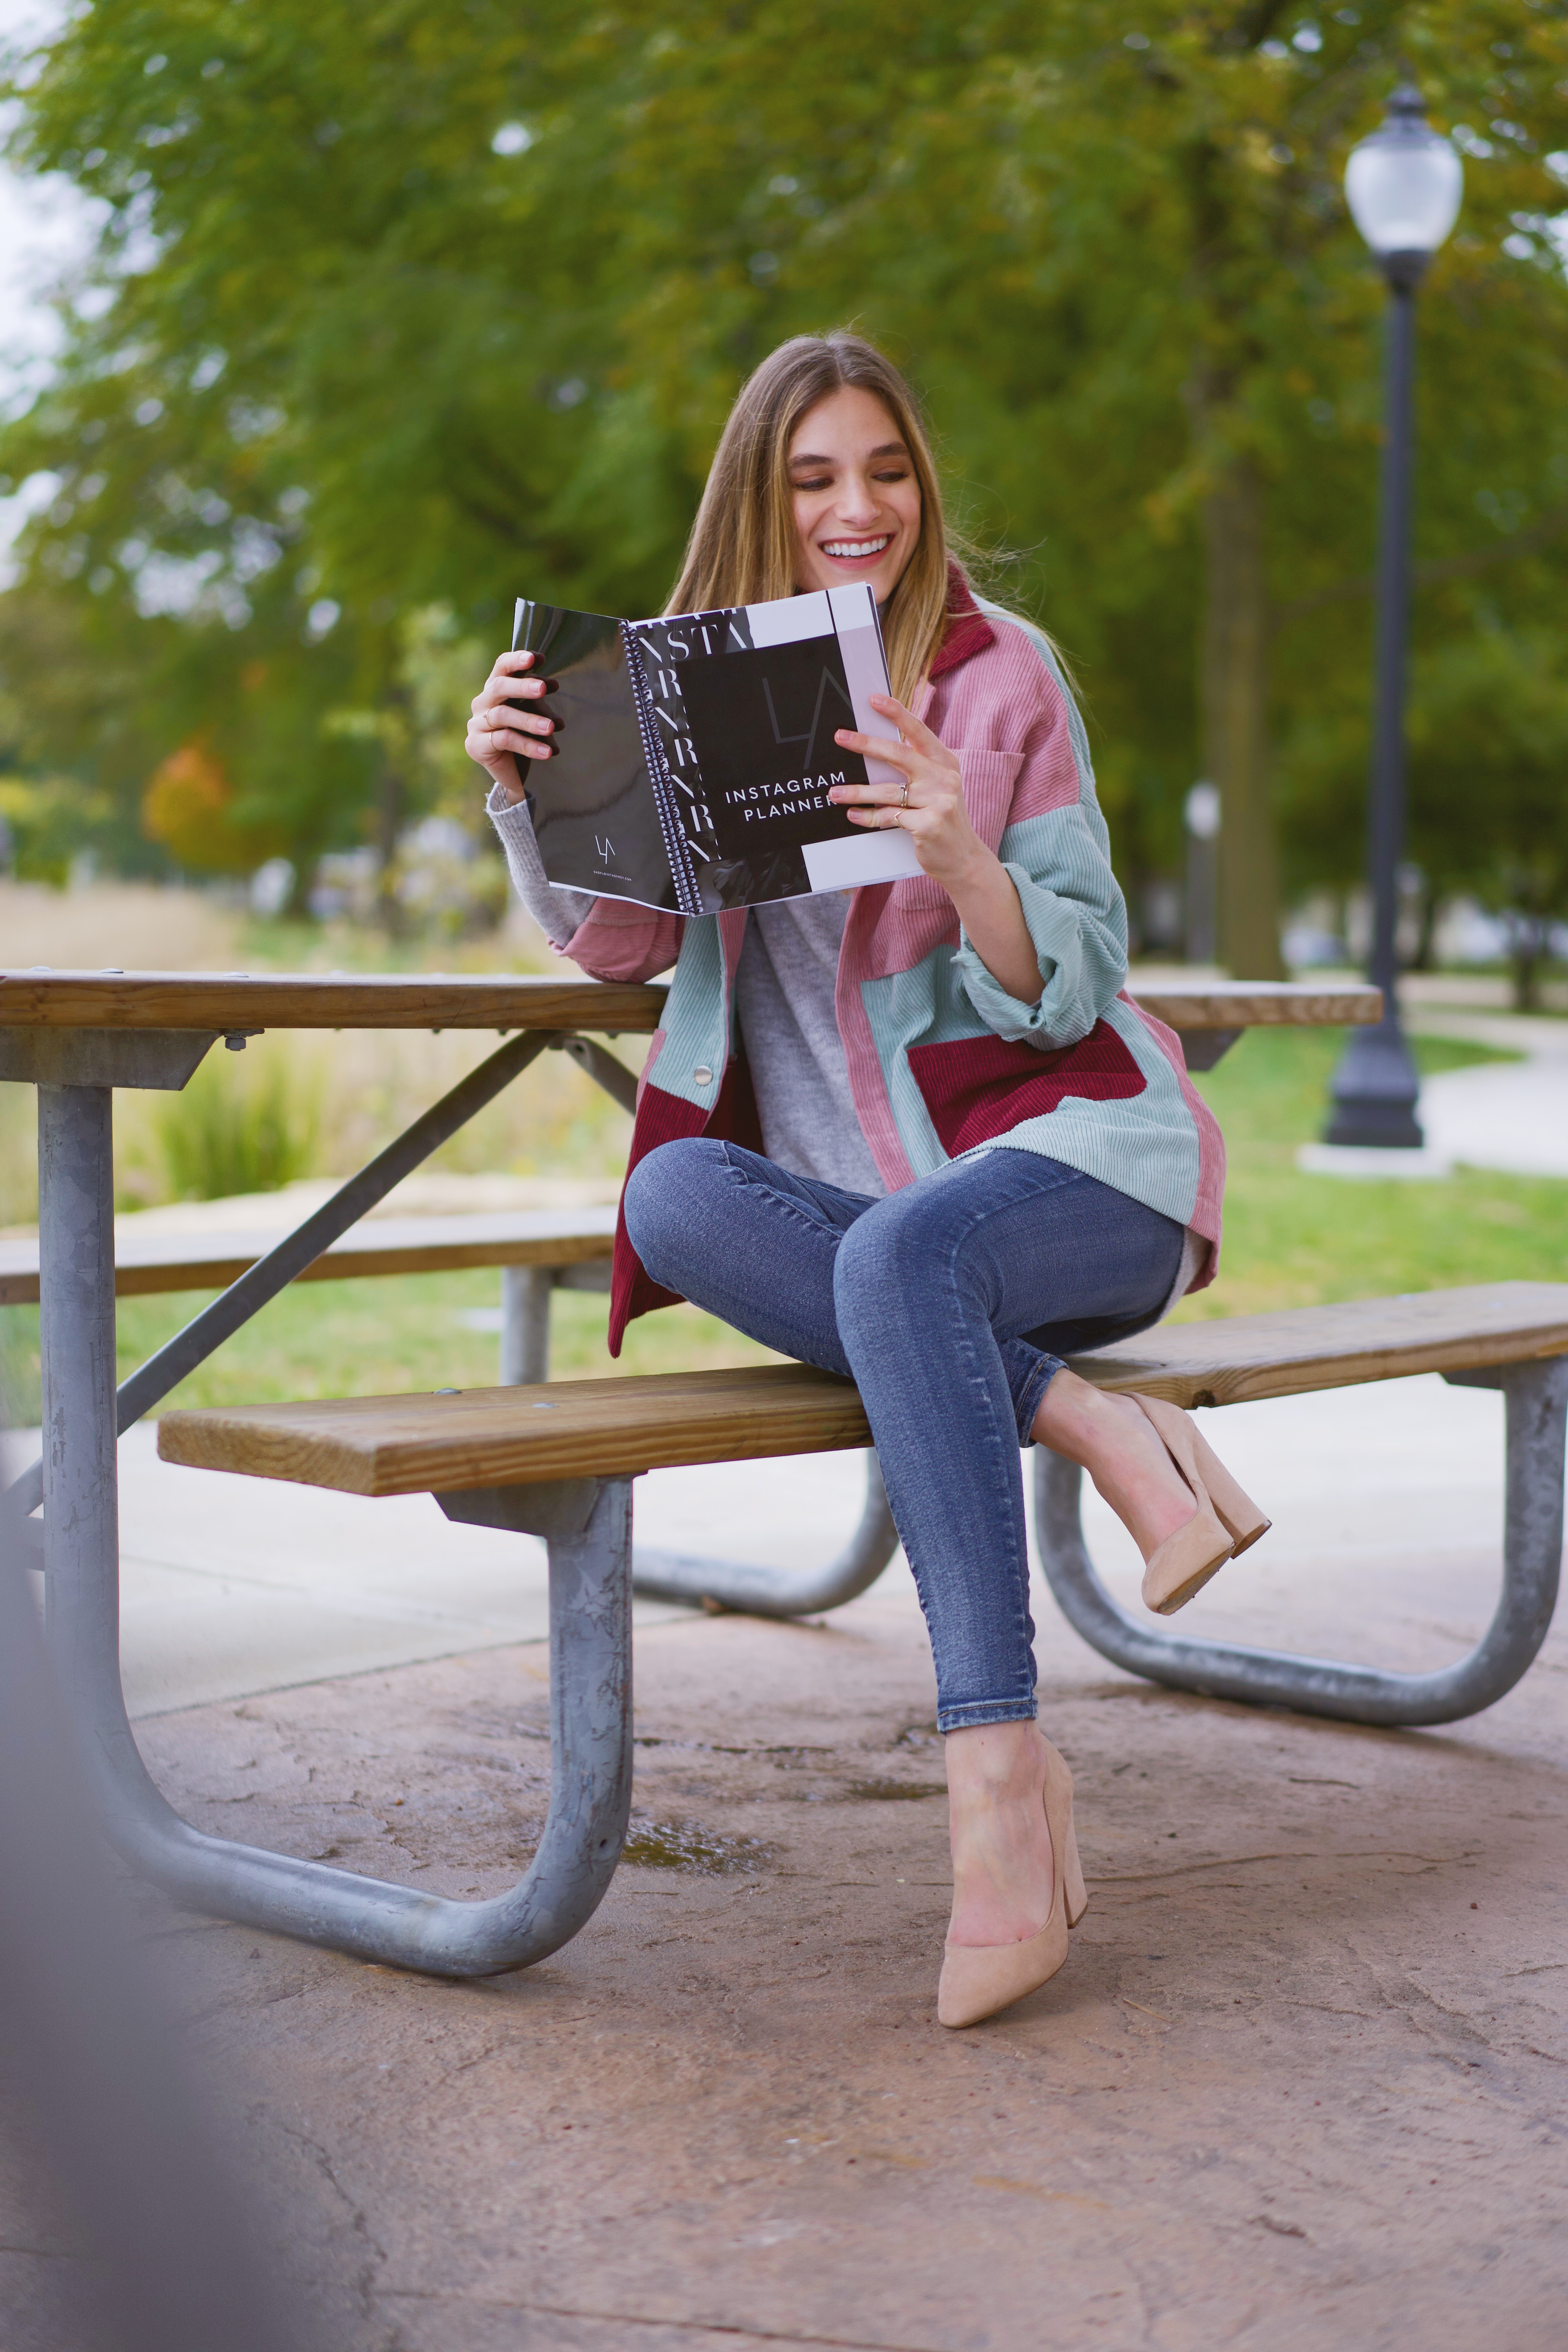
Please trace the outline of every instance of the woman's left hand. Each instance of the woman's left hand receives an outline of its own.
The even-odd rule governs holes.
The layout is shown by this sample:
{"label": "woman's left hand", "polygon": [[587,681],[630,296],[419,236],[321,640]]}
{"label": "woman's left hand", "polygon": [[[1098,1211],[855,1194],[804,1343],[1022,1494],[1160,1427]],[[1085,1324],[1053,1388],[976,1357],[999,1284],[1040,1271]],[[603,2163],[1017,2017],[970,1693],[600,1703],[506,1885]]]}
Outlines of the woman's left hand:
{"label": "woman's left hand", "polygon": [[882,761],[898,769],[905,782],[833,787],[829,799],[847,805],[851,823],[868,830],[897,825],[908,833],[922,869],[951,892],[963,890],[983,861],[994,862],[973,830],[964,800],[959,759],[933,732],[890,696],[871,696],[871,707],[897,723],[903,739],[900,742],[840,729],[834,739],[842,749]]}

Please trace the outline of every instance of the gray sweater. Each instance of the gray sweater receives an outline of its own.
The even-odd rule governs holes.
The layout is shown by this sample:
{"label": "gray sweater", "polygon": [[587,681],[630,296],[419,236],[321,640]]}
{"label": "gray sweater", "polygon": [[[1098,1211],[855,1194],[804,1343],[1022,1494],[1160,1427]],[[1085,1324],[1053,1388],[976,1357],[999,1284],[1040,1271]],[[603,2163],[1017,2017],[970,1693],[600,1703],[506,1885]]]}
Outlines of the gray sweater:
{"label": "gray sweater", "polygon": [[[784,1170],[856,1193],[880,1198],[886,1191],[856,1114],[835,1008],[837,969],[850,894],[841,893],[776,902],[752,910],[736,978],[736,1013],[754,1089],[765,1152]],[[525,803],[509,803],[497,786],[487,801],[518,895],[553,945],[565,946],[595,903],[591,895],[552,886],[545,877]]]}

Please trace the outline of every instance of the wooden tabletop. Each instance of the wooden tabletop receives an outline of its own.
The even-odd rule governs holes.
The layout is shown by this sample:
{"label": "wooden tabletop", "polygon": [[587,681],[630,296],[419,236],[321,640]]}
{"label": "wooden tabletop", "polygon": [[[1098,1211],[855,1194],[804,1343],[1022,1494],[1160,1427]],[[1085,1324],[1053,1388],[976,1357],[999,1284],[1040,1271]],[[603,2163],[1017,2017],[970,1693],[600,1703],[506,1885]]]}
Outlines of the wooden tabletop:
{"label": "wooden tabletop", "polygon": [[602,983],[584,977],[198,973],[0,969],[0,1026],[258,1033],[268,1029],[538,1030],[652,1033],[663,1019],[665,987]]}
{"label": "wooden tabletop", "polygon": [[1176,1031],[1223,1031],[1268,1025],[1365,1025],[1378,1022],[1384,1003],[1380,990],[1365,982],[1301,982],[1141,981],[1132,975],[1125,992],[1143,1009]]}
{"label": "wooden tabletop", "polygon": [[[604,983],[583,977],[199,973],[66,971],[0,969],[0,1027],[120,1028],[254,1033],[268,1029],[556,1029],[648,1034],[661,1024],[665,986]],[[1334,1025],[1373,1023],[1381,1016],[1381,992],[1364,983],[1167,982],[1131,984],[1129,992],[1143,1008],[1177,1031],[1227,1031],[1264,1025]]]}

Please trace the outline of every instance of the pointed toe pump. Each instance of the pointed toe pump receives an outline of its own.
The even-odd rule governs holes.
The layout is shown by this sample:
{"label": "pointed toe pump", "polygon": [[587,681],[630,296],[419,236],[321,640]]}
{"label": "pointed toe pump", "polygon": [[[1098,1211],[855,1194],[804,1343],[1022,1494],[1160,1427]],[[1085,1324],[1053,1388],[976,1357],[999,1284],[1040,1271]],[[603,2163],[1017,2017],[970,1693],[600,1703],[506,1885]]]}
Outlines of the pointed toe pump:
{"label": "pointed toe pump", "polygon": [[1197,1507],[1192,1519],[1163,1540],[1147,1559],[1142,1593],[1146,1605],[1156,1613],[1172,1614],[1194,1597],[1227,1559],[1246,1550],[1272,1525],[1222,1465],[1189,1415],[1173,1404],[1134,1391],[1132,1397],[1161,1438],[1173,1463],[1194,1495]]}
{"label": "pointed toe pump", "polygon": [[946,1942],[938,1995],[938,2021],[945,2028],[961,2028],[975,2024],[1005,2009],[1047,1981],[1063,1965],[1068,1953],[1068,1930],[1081,1919],[1088,1899],[1074,1832],[1071,1773],[1058,1752],[1047,1742],[1044,1804],[1053,1851],[1054,1875],[1052,1905],[1046,1927],[1032,1937],[1005,1945],[970,1947]]}

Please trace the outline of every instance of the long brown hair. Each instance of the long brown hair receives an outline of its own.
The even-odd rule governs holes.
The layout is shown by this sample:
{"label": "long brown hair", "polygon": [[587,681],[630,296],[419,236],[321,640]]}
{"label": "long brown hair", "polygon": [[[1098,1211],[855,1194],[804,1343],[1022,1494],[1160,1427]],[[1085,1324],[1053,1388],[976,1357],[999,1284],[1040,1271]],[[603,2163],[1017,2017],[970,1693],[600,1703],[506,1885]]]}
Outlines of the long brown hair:
{"label": "long brown hair", "polygon": [[797,541],[787,464],[790,443],[802,418],[821,401],[845,386],[865,390],[884,402],[908,450],[921,498],[921,521],[915,549],[880,615],[893,694],[909,705],[942,642],[947,608],[949,541],[934,462],[914,396],[897,367],[866,340],[842,329],[823,336],[801,335],[781,345],[754,371],[737,396],[716,452],[667,612],[685,613],[788,596],[796,591]]}

